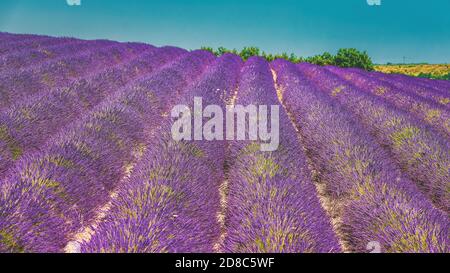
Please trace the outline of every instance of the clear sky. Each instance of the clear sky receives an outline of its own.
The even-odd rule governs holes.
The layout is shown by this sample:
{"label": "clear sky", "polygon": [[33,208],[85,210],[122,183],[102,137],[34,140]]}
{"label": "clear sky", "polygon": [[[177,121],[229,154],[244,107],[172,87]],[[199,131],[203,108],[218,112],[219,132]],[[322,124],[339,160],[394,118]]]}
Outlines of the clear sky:
{"label": "clear sky", "polygon": [[236,48],[252,45],[257,46],[268,52],[276,53],[284,51],[293,52],[300,56],[307,56],[328,51],[333,53],[340,47],[353,47],[368,51],[376,63],[393,62],[402,62],[404,56],[408,62],[450,63],[450,0],[381,0],[381,6],[369,6],[366,0],[81,0],[81,6],[69,6],[65,0],[0,0],[0,31],[68,36],[91,39],[96,38],[105,38],[123,41],[141,41],[157,45],[173,45],[189,49],[194,49],[205,46]]}

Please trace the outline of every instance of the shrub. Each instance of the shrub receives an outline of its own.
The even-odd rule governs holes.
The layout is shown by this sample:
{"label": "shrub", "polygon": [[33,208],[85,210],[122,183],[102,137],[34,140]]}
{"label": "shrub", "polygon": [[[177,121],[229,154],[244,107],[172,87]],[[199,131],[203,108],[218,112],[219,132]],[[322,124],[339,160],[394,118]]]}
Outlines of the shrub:
{"label": "shrub", "polygon": [[347,48],[349,49],[340,49],[337,54],[334,58],[334,62],[335,66],[342,67],[355,67],[365,69],[363,70],[373,71],[374,69],[372,61],[368,54],[364,51],[365,52],[358,51],[357,49],[351,48]]}
{"label": "shrub", "polygon": [[307,58],[305,61],[312,64],[321,65],[335,65],[335,57],[331,54],[327,52],[326,52],[321,55],[318,55]]}
{"label": "shrub", "polygon": [[247,60],[251,57],[256,56],[261,56],[260,51],[261,50],[257,47],[244,47],[239,54],[242,59],[246,61]]}

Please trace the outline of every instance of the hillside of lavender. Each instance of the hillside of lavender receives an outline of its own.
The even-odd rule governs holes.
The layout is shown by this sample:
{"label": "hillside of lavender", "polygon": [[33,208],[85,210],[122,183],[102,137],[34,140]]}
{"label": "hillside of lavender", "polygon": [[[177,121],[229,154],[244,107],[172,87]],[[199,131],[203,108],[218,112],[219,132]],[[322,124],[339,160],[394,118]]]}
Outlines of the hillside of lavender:
{"label": "hillside of lavender", "polygon": [[[174,47],[155,47],[147,44],[0,33],[0,253],[323,253],[355,252],[414,253],[450,253],[450,82],[371,72],[353,68],[341,68],[304,63],[296,64],[280,59],[269,62],[257,56],[244,62],[239,56],[228,54],[218,57],[204,50],[189,51]],[[275,152],[259,151],[260,140],[176,141],[171,136],[171,109],[178,104],[192,105],[194,97],[203,97],[203,105],[280,105],[280,146]]]}

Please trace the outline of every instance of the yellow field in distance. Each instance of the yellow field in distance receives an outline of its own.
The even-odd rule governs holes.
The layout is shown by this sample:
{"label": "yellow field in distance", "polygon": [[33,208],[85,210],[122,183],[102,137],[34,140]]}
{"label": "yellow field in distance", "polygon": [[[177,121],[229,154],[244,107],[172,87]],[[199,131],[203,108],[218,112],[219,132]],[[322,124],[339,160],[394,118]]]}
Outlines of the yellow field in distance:
{"label": "yellow field in distance", "polygon": [[380,72],[387,73],[395,73],[404,74],[412,76],[417,76],[422,73],[425,74],[430,74],[433,76],[441,76],[446,75],[450,73],[450,64],[404,64],[399,65],[379,65],[375,66],[375,70]]}

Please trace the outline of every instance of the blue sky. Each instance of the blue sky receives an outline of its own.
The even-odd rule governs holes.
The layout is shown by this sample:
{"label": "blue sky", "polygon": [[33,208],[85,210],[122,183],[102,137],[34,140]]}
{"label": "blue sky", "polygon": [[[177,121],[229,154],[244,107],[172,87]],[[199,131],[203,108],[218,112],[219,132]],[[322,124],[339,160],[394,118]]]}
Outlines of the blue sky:
{"label": "blue sky", "polygon": [[328,51],[333,53],[340,47],[355,47],[369,52],[375,62],[402,62],[404,56],[408,62],[450,63],[450,0],[382,0],[382,6],[369,6],[365,0],[111,0],[82,0],[82,6],[69,6],[65,0],[0,0],[0,31],[68,36],[91,39],[96,38],[105,38],[123,41],[142,41],[157,45],[172,45],[193,49],[206,45],[216,47],[241,48],[252,44],[268,52],[276,53],[284,51],[293,52],[301,56],[307,56]]}

